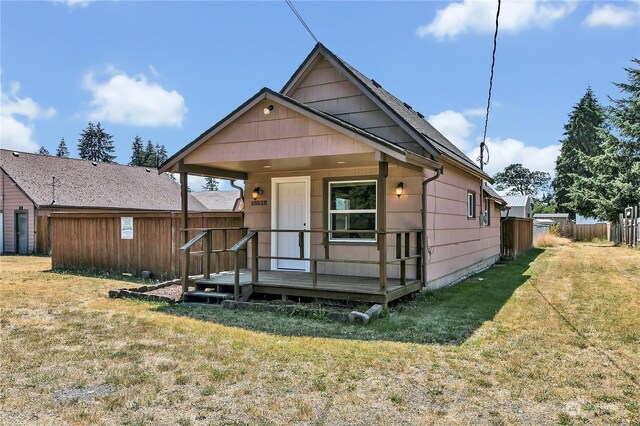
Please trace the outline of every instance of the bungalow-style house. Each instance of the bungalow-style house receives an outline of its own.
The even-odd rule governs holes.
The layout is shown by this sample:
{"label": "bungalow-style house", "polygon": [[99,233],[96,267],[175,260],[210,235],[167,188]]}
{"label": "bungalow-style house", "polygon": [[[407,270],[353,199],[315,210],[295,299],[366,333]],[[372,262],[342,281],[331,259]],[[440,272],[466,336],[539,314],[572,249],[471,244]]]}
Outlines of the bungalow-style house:
{"label": "bungalow-style house", "polygon": [[[48,218],[53,211],[175,211],[181,208],[180,189],[172,177],[164,173],[158,174],[156,169],[128,166],[111,163],[100,163],[84,160],[11,151],[2,149],[0,153],[0,216],[1,232],[0,253],[48,253],[50,248]],[[189,196],[190,210],[207,210],[197,199]]]}
{"label": "bungalow-style house", "polygon": [[502,217],[510,217],[531,218],[532,207],[531,198],[529,195],[510,195],[508,196],[501,196],[507,204],[509,210],[502,211]]}
{"label": "bungalow-style house", "polygon": [[[159,172],[180,172],[183,196],[187,195],[186,176],[190,174],[245,181],[245,224],[247,236],[228,249],[239,256],[246,249],[249,268],[228,275],[211,277],[193,281],[188,278],[188,271],[182,271],[185,298],[229,297],[221,290],[233,288],[236,300],[253,293],[370,301],[384,303],[423,289],[445,286],[493,264],[500,256],[500,210],[506,205],[503,199],[487,185],[493,179],[424,119],[423,115],[385,90],[379,82],[369,79],[319,42],[279,92],[264,88],[171,157],[159,168]],[[186,263],[191,249],[198,240],[206,240],[208,231],[198,229],[184,235]],[[183,213],[183,228],[188,229],[187,216]],[[208,247],[203,243],[206,263]],[[214,287],[217,293],[205,292]]]}

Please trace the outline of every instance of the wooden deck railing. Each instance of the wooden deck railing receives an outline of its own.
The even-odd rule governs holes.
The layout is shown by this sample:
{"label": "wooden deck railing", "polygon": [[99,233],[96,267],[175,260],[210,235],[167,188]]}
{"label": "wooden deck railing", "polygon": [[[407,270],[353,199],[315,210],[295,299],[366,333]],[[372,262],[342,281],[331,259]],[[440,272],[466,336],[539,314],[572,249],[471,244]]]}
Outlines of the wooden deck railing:
{"label": "wooden deck railing", "polygon": [[[259,282],[259,259],[278,260],[300,260],[309,262],[313,288],[317,288],[318,278],[317,268],[318,262],[333,263],[346,263],[379,265],[380,291],[387,292],[387,264],[400,264],[400,283],[404,286],[407,282],[407,262],[415,258],[416,280],[421,280],[422,264],[422,232],[418,230],[386,231],[373,230],[359,231],[377,235],[377,249],[379,253],[379,260],[331,259],[329,247],[329,235],[338,231],[324,230],[267,229],[250,231],[228,251],[235,253],[234,294],[237,301],[240,294],[240,271],[239,252],[246,249],[248,244],[251,243],[251,258],[252,282]],[[299,256],[295,257],[275,256],[260,256],[258,250],[259,233],[298,233]],[[313,233],[321,233],[323,237],[324,258],[313,257],[305,252],[304,235]],[[395,235],[396,241],[396,259],[387,260],[386,235]],[[411,233],[416,234],[416,254],[411,254]],[[342,233],[350,231],[339,231]]]}
{"label": "wooden deck railing", "polygon": [[[235,269],[239,269],[239,256],[237,252],[231,250],[235,245],[231,248],[227,248],[227,240],[228,232],[233,231],[242,231],[246,232],[246,228],[233,227],[235,228],[193,228],[183,229],[180,231],[200,231],[197,235],[181,247],[182,257],[181,277],[182,281],[183,292],[188,291],[190,260],[191,256],[203,256],[202,267],[204,278],[210,278],[211,272],[211,254],[216,254],[218,257],[216,273],[220,273],[220,256],[224,253],[233,253],[235,261]],[[217,248],[212,247],[213,235],[214,232],[222,233],[222,242],[221,247]],[[191,251],[199,242],[202,250],[196,251]]]}

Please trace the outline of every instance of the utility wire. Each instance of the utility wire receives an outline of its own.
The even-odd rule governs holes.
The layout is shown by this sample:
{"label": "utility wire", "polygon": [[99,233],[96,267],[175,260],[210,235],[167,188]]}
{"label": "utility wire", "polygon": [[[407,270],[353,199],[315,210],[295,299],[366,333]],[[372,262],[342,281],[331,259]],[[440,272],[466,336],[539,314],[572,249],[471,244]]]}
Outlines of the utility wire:
{"label": "utility wire", "polygon": [[302,17],[296,9],[290,0],[285,0],[286,3],[310,35],[316,42],[317,43],[319,43],[319,41],[306,23]]}
{"label": "utility wire", "polygon": [[[499,25],[499,19],[501,3],[501,0],[498,0],[498,4],[495,22],[495,31],[493,41],[492,61],[491,66],[489,85],[488,96],[485,119],[483,137],[482,142],[480,146],[480,155],[478,159],[476,159],[480,161],[480,168],[483,169],[483,165],[488,164],[488,150],[486,147],[486,138],[488,123],[491,99],[493,82],[495,61],[497,44],[497,40]],[[484,150],[487,149],[487,162],[484,161]]]}

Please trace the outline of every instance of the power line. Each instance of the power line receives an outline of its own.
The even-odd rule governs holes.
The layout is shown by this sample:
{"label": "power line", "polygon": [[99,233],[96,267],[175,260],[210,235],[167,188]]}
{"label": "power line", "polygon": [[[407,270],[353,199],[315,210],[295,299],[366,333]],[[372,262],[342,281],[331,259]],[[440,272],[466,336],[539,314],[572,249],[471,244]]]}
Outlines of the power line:
{"label": "power line", "polygon": [[302,17],[296,9],[290,0],[285,0],[286,3],[310,35],[316,42],[317,43],[319,43],[319,41],[306,23]]}
{"label": "power line", "polygon": [[[491,66],[489,85],[488,96],[485,119],[483,137],[482,142],[480,146],[480,155],[478,159],[480,162],[480,168],[483,169],[483,165],[488,164],[488,149],[486,146],[486,138],[488,123],[491,99],[493,82],[495,61],[497,44],[497,40],[499,25],[499,19],[501,3],[501,0],[498,0],[498,4],[495,22],[495,31],[493,41],[492,61]],[[484,150],[487,149],[487,162],[484,161]]]}

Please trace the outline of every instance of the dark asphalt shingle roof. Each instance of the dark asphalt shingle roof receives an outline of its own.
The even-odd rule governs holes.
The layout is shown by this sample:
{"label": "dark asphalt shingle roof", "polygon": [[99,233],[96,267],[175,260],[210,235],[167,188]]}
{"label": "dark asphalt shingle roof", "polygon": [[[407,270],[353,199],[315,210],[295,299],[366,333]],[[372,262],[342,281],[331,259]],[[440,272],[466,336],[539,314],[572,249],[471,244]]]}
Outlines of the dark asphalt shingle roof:
{"label": "dark asphalt shingle roof", "polygon": [[[0,166],[5,172],[25,193],[33,201],[40,207],[52,206],[52,176],[56,178],[55,202],[52,207],[99,208],[174,211],[181,210],[180,186],[168,174],[158,174],[157,169],[151,168],[127,166],[113,163],[98,163],[94,166],[91,161],[19,152],[18,158],[9,150],[0,150]],[[191,195],[189,201],[189,209],[195,211],[204,211],[208,209]]]}

